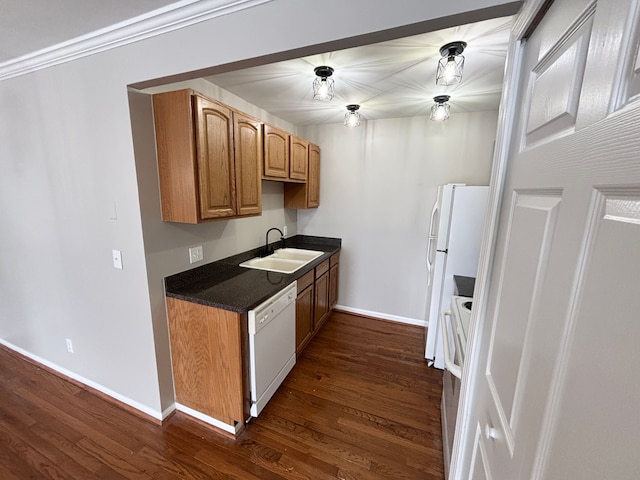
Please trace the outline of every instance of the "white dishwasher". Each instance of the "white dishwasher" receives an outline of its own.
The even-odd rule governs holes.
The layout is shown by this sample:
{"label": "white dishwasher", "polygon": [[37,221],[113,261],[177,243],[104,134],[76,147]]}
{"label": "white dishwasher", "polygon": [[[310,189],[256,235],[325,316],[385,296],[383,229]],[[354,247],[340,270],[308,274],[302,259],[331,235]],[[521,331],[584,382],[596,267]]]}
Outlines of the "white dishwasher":
{"label": "white dishwasher", "polygon": [[250,350],[251,405],[250,413],[253,417],[257,417],[295,364],[296,359],[295,346],[295,322],[296,310],[297,282],[294,282],[252,310],[248,311],[248,323]]}

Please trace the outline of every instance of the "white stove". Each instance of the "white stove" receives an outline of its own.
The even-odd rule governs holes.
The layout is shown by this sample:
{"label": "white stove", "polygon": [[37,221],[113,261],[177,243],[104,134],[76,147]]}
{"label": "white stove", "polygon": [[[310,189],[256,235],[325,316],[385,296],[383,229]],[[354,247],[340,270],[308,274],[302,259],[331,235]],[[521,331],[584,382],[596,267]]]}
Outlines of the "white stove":
{"label": "white stove", "polygon": [[452,324],[456,330],[457,335],[460,340],[456,342],[456,346],[461,348],[462,361],[466,353],[466,349],[470,320],[471,316],[472,298],[460,296],[453,296],[451,303],[451,317]]}
{"label": "white stove", "polygon": [[461,385],[460,381],[465,358],[471,313],[472,297],[452,296],[450,310],[443,313],[441,318],[443,333],[445,364],[445,371],[443,377],[443,389],[441,407],[441,411],[443,435],[443,450],[445,466],[445,478],[448,478],[450,462],[450,457],[453,446],[459,398]]}

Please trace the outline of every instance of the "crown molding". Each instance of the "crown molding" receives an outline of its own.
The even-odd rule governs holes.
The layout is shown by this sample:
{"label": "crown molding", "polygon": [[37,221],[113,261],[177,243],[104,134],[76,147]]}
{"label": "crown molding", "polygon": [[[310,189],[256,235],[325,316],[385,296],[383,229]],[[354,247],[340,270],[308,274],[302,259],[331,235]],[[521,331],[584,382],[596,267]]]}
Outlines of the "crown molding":
{"label": "crown molding", "polygon": [[90,33],[14,59],[0,64],[0,81],[20,76],[42,69],[81,58],[149,38],[186,27],[221,16],[273,1],[274,0],[183,0],[167,6]]}

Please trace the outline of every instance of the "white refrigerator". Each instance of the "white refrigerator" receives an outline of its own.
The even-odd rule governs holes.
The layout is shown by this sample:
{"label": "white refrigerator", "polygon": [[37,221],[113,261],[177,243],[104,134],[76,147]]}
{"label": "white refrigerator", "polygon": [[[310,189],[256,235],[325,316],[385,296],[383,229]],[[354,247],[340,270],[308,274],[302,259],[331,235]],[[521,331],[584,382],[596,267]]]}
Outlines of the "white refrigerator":
{"label": "white refrigerator", "polygon": [[427,249],[428,289],[427,317],[428,325],[426,339],[425,358],[432,361],[435,368],[444,369],[443,345],[439,318],[441,312],[449,309],[451,298],[454,293],[454,275],[476,277],[489,190],[489,186],[468,186],[461,184],[449,184],[438,187],[437,200],[432,210]]}

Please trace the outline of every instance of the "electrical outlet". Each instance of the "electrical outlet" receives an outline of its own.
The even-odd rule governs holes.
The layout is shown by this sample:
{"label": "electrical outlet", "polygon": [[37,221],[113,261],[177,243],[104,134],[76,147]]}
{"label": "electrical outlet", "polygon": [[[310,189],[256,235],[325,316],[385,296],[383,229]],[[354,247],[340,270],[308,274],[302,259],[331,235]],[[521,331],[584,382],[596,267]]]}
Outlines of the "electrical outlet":
{"label": "electrical outlet", "polygon": [[73,344],[72,345],[72,340],[68,338],[66,338],[66,343],[67,351],[70,353],[74,353]]}
{"label": "electrical outlet", "polygon": [[199,246],[189,248],[189,260],[191,264],[203,260],[203,248],[201,245]]}
{"label": "electrical outlet", "polygon": [[113,249],[112,252],[113,264],[114,268],[119,269],[123,269],[122,256],[121,251]]}
{"label": "electrical outlet", "polygon": [[287,225],[284,225],[283,228],[283,236],[285,236],[286,237],[288,233],[287,229]]}

